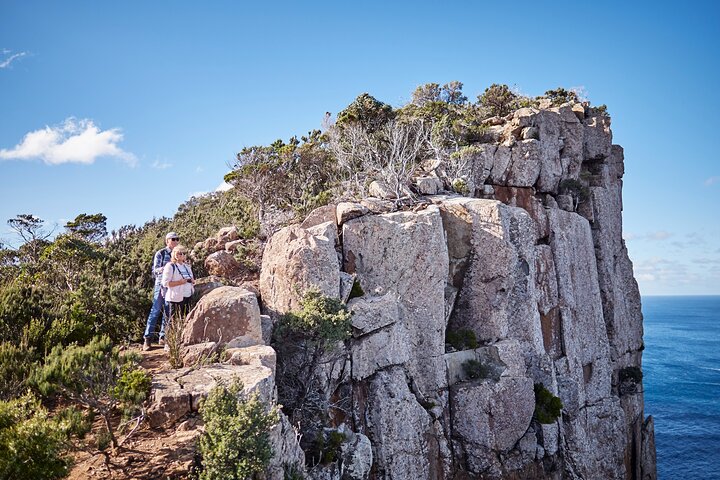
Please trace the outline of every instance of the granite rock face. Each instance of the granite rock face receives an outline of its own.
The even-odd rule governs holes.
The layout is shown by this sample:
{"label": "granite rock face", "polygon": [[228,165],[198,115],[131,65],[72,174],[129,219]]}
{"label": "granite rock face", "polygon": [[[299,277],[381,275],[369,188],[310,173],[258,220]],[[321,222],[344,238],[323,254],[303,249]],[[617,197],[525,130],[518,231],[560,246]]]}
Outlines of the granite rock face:
{"label": "granite rock face", "polygon": [[[576,103],[557,107],[521,110],[494,123],[488,142],[471,151],[473,197],[431,195],[412,210],[400,211],[379,199],[341,204],[313,216],[313,221],[279,230],[265,246],[260,286],[263,307],[271,316],[299,308],[300,293],[310,288],[344,300],[353,281],[359,284],[363,293],[347,303],[353,313],[351,339],[334,346],[333,354],[320,357],[315,370],[306,377],[313,397],[327,408],[324,427],[347,433],[336,464],[307,471],[309,478],[438,479],[465,478],[656,479],[652,418],[644,418],[641,380],[628,380],[627,372],[641,368],[642,320],[639,294],[622,236],[623,148],[613,145],[609,118]],[[535,412],[537,383],[563,402],[561,415],[542,425]],[[278,381],[298,379],[280,364],[304,365],[296,350],[278,352]],[[358,477],[344,469],[345,462],[357,466]],[[465,338],[465,343],[446,343],[446,338]]]}

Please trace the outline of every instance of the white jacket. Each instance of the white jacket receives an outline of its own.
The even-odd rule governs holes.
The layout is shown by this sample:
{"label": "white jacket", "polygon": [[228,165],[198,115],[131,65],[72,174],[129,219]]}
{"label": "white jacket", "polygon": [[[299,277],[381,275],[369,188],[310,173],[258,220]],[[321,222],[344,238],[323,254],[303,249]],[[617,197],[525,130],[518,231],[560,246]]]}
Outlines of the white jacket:
{"label": "white jacket", "polygon": [[165,300],[169,302],[181,302],[186,297],[191,297],[194,291],[194,287],[192,283],[184,283],[180,285],[172,287],[168,286],[169,282],[184,279],[194,279],[191,267],[187,264],[176,264],[171,262],[166,265],[163,270],[161,282],[162,286],[167,288],[165,295]]}

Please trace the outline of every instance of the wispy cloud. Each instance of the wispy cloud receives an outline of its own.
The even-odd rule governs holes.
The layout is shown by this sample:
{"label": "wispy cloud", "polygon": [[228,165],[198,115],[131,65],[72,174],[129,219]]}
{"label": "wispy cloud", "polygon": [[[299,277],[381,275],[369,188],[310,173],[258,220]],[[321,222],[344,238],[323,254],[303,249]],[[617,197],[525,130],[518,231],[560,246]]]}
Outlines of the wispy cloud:
{"label": "wispy cloud", "polygon": [[0,149],[0,160],[29,160],[40,159],[49,165],[56,165],[66,163],[93,164],[98,157],[113,157],[121,160],[132,166],[137,165],[137,158],[132,154],[123,150],[117,145],[122,141],[123,136],[120,129],[101,130],[89,119],[78,120],[74,118],[68,118],[60,125],[45,128],[30,132],[25,135],[20,143],[11,149]]}
{"label": "wispy cloud", "polygon": [[201,166],[197,166],[195,170],[197,172],[195,173],[200,173],[204,172],[204,168]]}
{"label": "wispy cloud", "polygon": [[0,61],[0,69],[4,69],[9,67],[14,61],[26,56],[29,52],[20,52],[14,53],[10,50],[4,49],[2,51],[2,57],[3,57]]}
{"label": "wispy cloud", "polygon": [[158,160],[155,160],[151,165],[152,168],[159,170],[163,170],[172,167],[172,164],[168,162],[162,162]]}
{"label": "wispy cloud", "polygon": [[720,176],[711,176],[704,181],[704,185],[707,186],[711,186],[716,184],[720,182]]}
{"label": "wispy cloud", "polygon": [[667,239],[673,236],[673,233],[665,231],[657,231],[644,234],[624,233],[623,237],[626,241],[639,240],[662,241]]}

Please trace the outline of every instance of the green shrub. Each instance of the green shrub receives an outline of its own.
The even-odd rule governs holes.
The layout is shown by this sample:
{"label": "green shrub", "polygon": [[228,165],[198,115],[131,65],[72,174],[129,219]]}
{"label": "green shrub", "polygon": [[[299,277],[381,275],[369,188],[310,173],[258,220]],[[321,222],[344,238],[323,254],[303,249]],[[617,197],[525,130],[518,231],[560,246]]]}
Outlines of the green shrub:
{"label": "green shrub", "polygon": [[365,293],[360,283],[357,279],[354,279],[353,283],[349,297],[349,299],[361,297],[365,295]]}
{"label": "green shrub", "polygon": [[534,415],[537,421],[543,424],[552,424],[561,415],[561,411],[563,407],[561,400],[546,389],[544,385],[540,383],[534,385],[535,397],[535,406]]}
{"label": "green shrub", "polygon": [[459,351],[478,348],[479,345],[475,334],[472,330],[466,329],[459,329],[457,330],[447,330],[445,343],[450,344],[455,350]]}
{"label": "green shrub", "polygon": [[53,479],[65,477],[71,462],[69,455],[69,436],[76,426],[68,416],[62,415],[55,419],[50,418],[47,412],[36,398],[29,393],[17,399],[8,401],[0,401],[0,479],[26,480]]}
{"label": "green shrub", "polygon": [[624,382],[628,381],[637,384],[641,383],[643,378],[643,372],[639,367],[635,366],[630,366],[624,368],[620,370],[619,374],[619,378],[620,382]]}
{"label": "green shrub", "polygon": [[256,393],[248,397],[242,395],[242,384],[235,380],[230,386],[220,385],[214,387],[199,409],[206,428],[199,442],[199,451],[202,457],[202,470],[199,476],[201,480],[243,480],[264,471],[272,457],[272,451],[268,432],[278,421],[278,412],[274,409],[267,411]]}
{"label": "green shrub", "polygon": [[72,345],[68,347],[56,346],[46,358],[44,365],[33,372],[30,381],[43,395],[48,396],[58,394],[88,409],[90,414],[97,413],[103,417],[106,430],[115,449],[118,445],[112,425],[112,415],[117,408],[128,414],[138,409],[149,393],[150,379],[144,371],[136,368],[140,357],[130,354],[120,355],[118,349],[113,347],[108,337],[97,337],[85,346]]}
{"label": "green shrub", "polygon": [[490,87],[486,88],[483,94],[478,97],[479,104],[488,109],[493,116],[505,116],[518,108],[518,95],[512,92],[508,86],[503,84],[492,84]]}
{"label": "green shrub", "polygon": [[327,346],[331,345],[338,341],[343,341],[349,338],[351,334],[351,313],[344,304],[337,299],[325,296],[316,290],[310,290],[303,297],[301,301],[302,310],[289,312],[282,317],[276,330],[279,337],[288,334],[299,334],[308,339],[317,341]]}
{"label": "green shrub", "polygon": [[23,346],[17,346],[9,342],[2,342],[0,345],[0,400],[8,400],[15,397],[24,390],[25,384],[35,358],[35,353],[33,348],[27,348]]}
{"label": "green shrub", "polygon": [[470,379],[482,379],[489,378],[492,372],[488,365],[484,364],[480,361],[475,359],[470,359],[472,360],[468,360],[462,364],[463,369],[466,375]]}
{"label": "green shrub", "polygon": [[576,92],[572,90],[567,90],[564,88],[560,87],[553,90],[549,90],[545,92],[545,97],[551,100],[553,106],[558,106],[568,102],[574,102],[578,101],[578,96]]}
{"label": "green shrub", "polygon": [[566,179],[561,182],[559,186],[559,190],[561,194],[568,194],[572,196],[577,200],[581,202],[585,201],[589,198],[590,192],[587,186],[584,185],[581,181],[573,179]]}
{"label": "green shrub", "polygon": [[341,450],[341,446],[346,438],[345,434],[336,430],[333,430],[328,433],[321,431],[317,434],[312,450],[307,455],[310,459],[311,466],[320,463],[325,465],[333,463],[338,460]]}

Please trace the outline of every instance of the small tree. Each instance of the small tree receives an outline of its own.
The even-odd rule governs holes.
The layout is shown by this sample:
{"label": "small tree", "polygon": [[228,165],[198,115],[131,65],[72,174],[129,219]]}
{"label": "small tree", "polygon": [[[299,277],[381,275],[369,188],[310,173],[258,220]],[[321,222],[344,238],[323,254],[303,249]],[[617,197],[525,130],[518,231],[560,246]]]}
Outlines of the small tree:
{"label": "small tree", "polygon": [[242,393],[243,387],[237,379],[230,386],[220,385],[214,387],[201,405],[200,410],[205,426],[205,430],[199,442],[199,451],[202,457],[203,469],[199,476],[201,480],[245,480],[261,473],[266,469],[273,454],[270,442],[269,431],[279,420],[277,409],[273,408],[268,411],[255,393],[249,396]]}
{"label": "small tree", "polygon": [[[46,363],[33,374],[31,381],[43,395],[52,395],[58,393],[88,409],[90,414],[100,414],[104,421],[107,434],[114,449],[119,446],[111,420],[113,412],[117,409],[121,409],[127,414],[135,414],[147,396],[151,383],[150,377],[141,369],[135,368],[140,358],[133,354],[120,355],[118,349],[112,345],[107,336],[93,338],[86,346],[72,345],[68,347],[56,346],[46,358]],[[140,418],[144,416],[144,412],[140,411]]]}
{"label": "small tree", "polygon": [[486,88],[483,94],[478,97],[479,103],[484,107],[488,108],[491,114],[495,116],[505,116],[517,108],[517,102],[518,96],[510,90],[510,88],[506,85],[492,84],[490,87]]}

